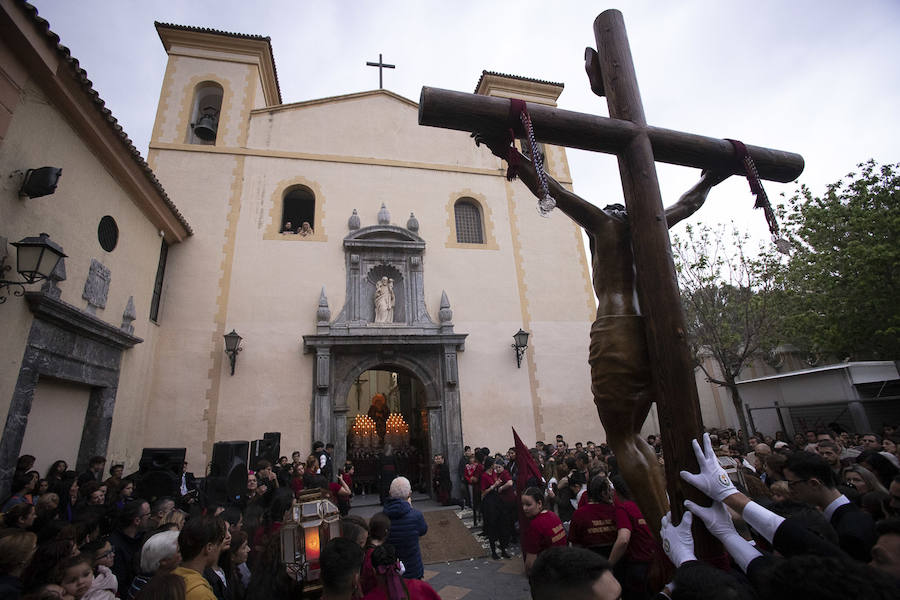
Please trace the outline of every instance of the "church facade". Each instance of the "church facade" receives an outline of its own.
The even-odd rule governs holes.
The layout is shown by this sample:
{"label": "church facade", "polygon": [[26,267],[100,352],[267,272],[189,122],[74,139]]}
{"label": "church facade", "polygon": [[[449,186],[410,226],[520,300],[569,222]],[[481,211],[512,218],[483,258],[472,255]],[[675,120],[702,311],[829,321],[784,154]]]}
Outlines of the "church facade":
{"label": "church facade", "polygon": [[[372,446],[365,434],[373,398],[381,393],[402,422],[378,423],[399,447],[416,440],[422,465],[440,451],[454,466],[465,444],[501,451],[512,445],[511,426],[527,444],[564,434],[568,440],[605,440],[592,400],[587,359],[589,330],[596,308],[581,229],[558,211],[543,219],[524,184],[506,181],[504,164],[462,133],[418,126],[416,102],[383,89],[287,104],[282,100],[269,38],[156,23],[167,61],[146,164],[104,106],[80,67],[29,4],[3,1],[0,13],[3,43],[0,136],[0,217],[8,243],[45,231],[68,255],[48,280],[19,297],[3,291],[0,325],[9,336],[0,370],[0,411],[6,412],[0,479],[7,482],[18,454],[34,453],[40,470],[59,457],[80,468],[96,453],[133,471],[144,447],[185,447],[192,470],[203,473],[217,441],[261,439],[265,432],[281,432],[281,453],[307,452],[314,440],[334,443],[338,460]],[[555,106],[563,85],[485,71],[475,92]],[[19,187],[26,170],[48,164],[64,169],[57,192],[48,198],[23,199]],[[572,185],[564,148],[542,147],[547,171],[565,185]],[[703,402],[714,426],[731,422],[716,398]],[[520,362],[511,342],[519,329],[530,334]],[[242,337],[240,353],[225,354],[225,333]],[[16,256],[4,243],[8,279]],[[662,429],[653,414],[646,433]],[[110,219],[118,241],[110,244]]]}
{"label": "church facade", "polygon": [[[544,220],[524,185],[506,181],[500,161],[463,134],[418,127],[416,103],[385,90],[286,104],[281,101],[270,44],[265,38],[156,24],[169,58],[147,161],[194,228],[194,237],[170,251],[160,313],[160,342],[149,399],[154,417],[145,424],[153,444],[188,444],[190,455],[207,458],[215,440],[256,438],[266,431],[281,431],[283,448],[309,448],[313,440],[335,443],[339,459],[345,454],[354,416],[365,411],[371,398],[357,390],[362,373],[396,372],[418,398],[402,411],[409,427],[426,435],[429,454],[443,452],[454,465],[465,443],[505,449],[512,444],[510,426],[532,441],[564,433],[584,440],[604,437],[591,400],[586,354],[589,327],[595,309],[580,229],[560,213]],[[554,106],[562,85],[486,72],[477,93],[517,96]],[[374,290],[383,276],[393,280],[395,305],[389,322],[376,322]],[[234,329],[244,340],[233,377],[223,347],[223,335]],[[548,170],[562,181],[570,182],[564,149],[546,148]],[[520,328],[531,333],[521,369],[517,367],[511,338]],[[205,113],[217,119],[212,140],[196,135]]]}

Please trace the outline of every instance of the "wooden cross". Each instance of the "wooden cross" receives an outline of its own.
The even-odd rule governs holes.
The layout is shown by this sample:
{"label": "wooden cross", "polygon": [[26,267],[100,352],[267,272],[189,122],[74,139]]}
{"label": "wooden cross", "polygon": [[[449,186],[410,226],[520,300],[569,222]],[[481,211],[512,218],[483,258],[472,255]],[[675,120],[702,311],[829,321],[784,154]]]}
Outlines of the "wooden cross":
{"label": "wooden cross", "polygon": [[[743,174],[729,141],[648,126],[645,119],[622,13],[610,9],[597,17],[593,26],[599,52],[587,49],[587,66],[593,91],[607,97],[610,118],[562,110],[537,104],[528,105],[536,139],[543,143],[617,154],[630,228],[639,300],[645,320],[650,363],[661,421],[667,486],[673,516],[680,520],[684,495],[705,504],[704,497],[687,485],[682,488],[678,470],[698,470],[689,440],[700,437],[702,425],[692,357],[685,338],[686,328],[654,161]],[[420,97],[419,124],[472,132],[504,131],[509,128],[509,100],[424,87]],[[747,150],[756,163],[760,178],[782,182],[794,181],[804,169],[801,155],[747,145]]]}
{"label": "wooden cross", "polygon": [[379,59],[377,63],[373,62],[366,62],[367,66],[373,66],[379,68],[379,89],[383,89],[383,77],[382,79],[383,68],[387,68],[394,69],[395,65],[383,63],[382,54],[379,54]]}

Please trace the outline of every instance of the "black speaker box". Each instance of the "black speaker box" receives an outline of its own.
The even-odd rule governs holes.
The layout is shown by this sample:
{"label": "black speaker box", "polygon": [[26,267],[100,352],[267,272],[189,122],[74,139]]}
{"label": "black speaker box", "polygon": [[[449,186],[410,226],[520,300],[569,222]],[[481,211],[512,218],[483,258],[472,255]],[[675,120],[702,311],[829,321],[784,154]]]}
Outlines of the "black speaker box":
{"label": "black speaker box", "polygon": [[246,466],[248,461],[250,442],[246,441],[222,441],[214,443],[209,475],[213,477],[223,476],[227,476],[236,461],[240,462]]}
{"label": "black speaker box", "polygon": [[227,441],[214,443],[209,475],[211,479],[217,479],[219,483],[224,482],[227,495],[232,498],[242,494],[246,491],[247,477],[247,465],[250,443],[246,441]]}
{"label": "black speaker box", "polygon": [[180,477],[183,469],[183,465],[186,454],[186,448],[144,448],[139,463],[139,472],[142,474],[152,470],[167,470],[172,472]]}
{"label": "black speaker box", "polygon": [[268,460],[275,467],[278,456],[278,444],[275,440],[269,439],[251,441],[250,450],[250,456],[249,467],[254,470],[258,468],[258,462],[262,459]]}
{"label": "black speaker box", "polygon": [[280,456],[280,446],[281,432],[265,432],[263,438],[264,440],[268,440],[272,442],[272,454],[273,458],[272,459],[273,465]]}

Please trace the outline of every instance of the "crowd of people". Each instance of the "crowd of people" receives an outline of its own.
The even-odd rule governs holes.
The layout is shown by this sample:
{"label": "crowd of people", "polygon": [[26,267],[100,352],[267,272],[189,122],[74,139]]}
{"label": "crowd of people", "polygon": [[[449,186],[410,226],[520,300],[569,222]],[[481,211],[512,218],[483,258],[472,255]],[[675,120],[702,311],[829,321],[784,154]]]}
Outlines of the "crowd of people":
{"label": "crowd of people", "polygon": [[[511,447],[504,453],[467,446],[453,473],[441,454],[433,456],[432,489],[436,501],[472,508],[473,525],[482,530],[494,560],[510,559],[519,547],[534,598],[803,598],[894,598],[900,593],[900,442],[891,426],[881,432],[856,434],[828,428],[807,431],[789,440],[782,434],[743,436],[739,430],[710,431],[693,443],[700,472],[681,471],[682,479],[713,502],[710,506],[686,500],[682,519],[666,515],[660,532],[652,532],[619,472],[616,458],[605,444],[590,442],[570,444],[560,435],[553,444]],[[3,500],[0,539],[0,598],[241,600],[299,598],[308,585],[293,564],[283,564],[280,529],[297,497],[313,488],[340,507],[341,535],[323,545],[319,566],[323,598],[432,599],[440,596],[425,581],[419,540],[429,529],[421,512],[413,508],[411,482],[395,472],[384,485],[383,510],[367,520],[351,513],[354,468],[349,462],[335,470],[332,444],[315,443],[310,454],[258,461],[248,473],[245,491],[220,497],[200,491],[185,462],[168,495],[152,495],[140,475],[124,476],[124,467],[96,456],[80,474],[58,459],[41,478],[30,455],[19,457],[9,497]],[[697,518],[720,543],[694,544]],[[660,436],[646,438],[664,463]]]}

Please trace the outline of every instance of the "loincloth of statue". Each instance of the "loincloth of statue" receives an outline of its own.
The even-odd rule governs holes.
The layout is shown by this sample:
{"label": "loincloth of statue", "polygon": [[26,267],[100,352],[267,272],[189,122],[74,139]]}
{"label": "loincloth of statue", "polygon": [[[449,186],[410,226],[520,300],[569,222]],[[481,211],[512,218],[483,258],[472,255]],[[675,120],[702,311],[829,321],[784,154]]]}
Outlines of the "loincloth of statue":
{"label": "loincloth of statue", "polygon": [[607,431],[629,427],[622,434],[634,434],[635,428],[643,424],[653,399],[648,354],[643,317],[639,315],[610,315],[598,317],[592,325],[590,332],[589,361],[591,371],[592,393],[602,422]]}

